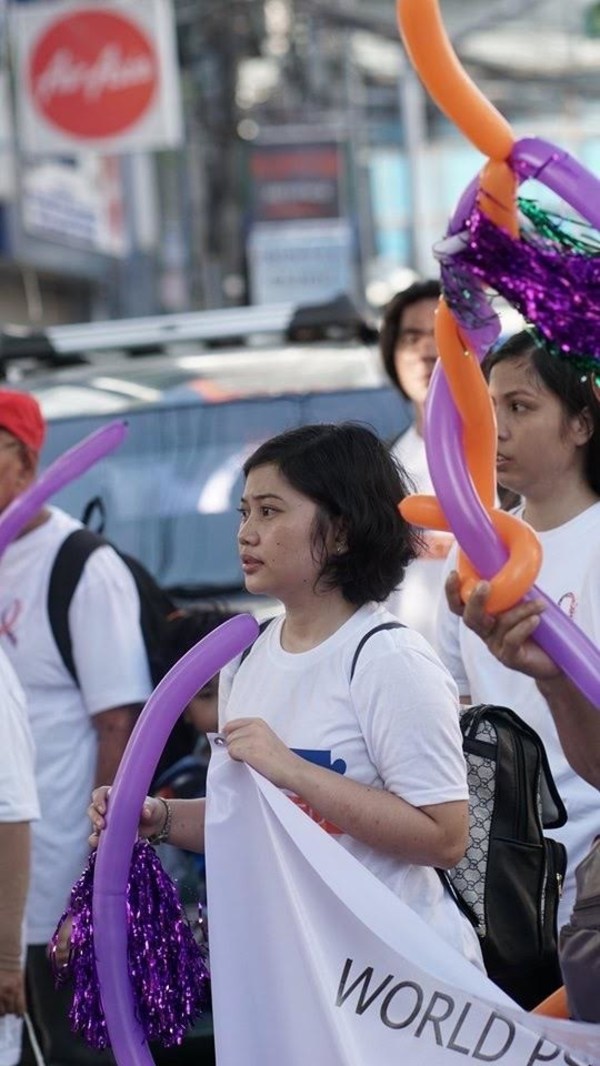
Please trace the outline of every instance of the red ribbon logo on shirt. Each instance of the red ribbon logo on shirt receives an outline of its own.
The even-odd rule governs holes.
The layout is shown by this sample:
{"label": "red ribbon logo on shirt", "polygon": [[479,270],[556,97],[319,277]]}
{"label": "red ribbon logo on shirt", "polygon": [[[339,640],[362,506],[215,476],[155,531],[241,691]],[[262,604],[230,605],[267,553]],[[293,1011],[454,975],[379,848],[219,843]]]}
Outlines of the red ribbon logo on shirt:
{"label": "red ribbon logo on shirt", "polygon": [[141,118],[150,106],[158,87],[158,61],[152,41],[134,21],[114,12],[90,8],[57,18],[41,36],[32,52],[29,69],[30,90],[36,106],[51,124],[78,137],[93,139],[121,134]]}

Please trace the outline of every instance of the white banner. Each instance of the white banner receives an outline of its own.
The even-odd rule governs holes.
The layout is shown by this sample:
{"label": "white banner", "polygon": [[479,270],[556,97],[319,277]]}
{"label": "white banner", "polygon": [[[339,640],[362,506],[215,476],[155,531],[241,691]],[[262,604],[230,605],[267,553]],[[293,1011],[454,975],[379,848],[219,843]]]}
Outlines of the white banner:
{"label": "white banner", "polygon": [[99,0],[86,4],[53,2],[12,5],[10,36],[15,61],[19,144],[22,152],[65,155],[90,150],[113,153],[174,147],[182,142],[180,91],[172,0]]}
{"label": "white banner", "polygon": [[551,1062],[568,1066],[600,1066],[600,1027],[528,1015],[443,941],[416,915],[278,790],[245,765],[233,762],[224,749],[215,745],[210,766],[206,839],[213,1010],[218,1066],[385,1066],[447,1066],[470,1061],[512,1066],[530,1066]]}

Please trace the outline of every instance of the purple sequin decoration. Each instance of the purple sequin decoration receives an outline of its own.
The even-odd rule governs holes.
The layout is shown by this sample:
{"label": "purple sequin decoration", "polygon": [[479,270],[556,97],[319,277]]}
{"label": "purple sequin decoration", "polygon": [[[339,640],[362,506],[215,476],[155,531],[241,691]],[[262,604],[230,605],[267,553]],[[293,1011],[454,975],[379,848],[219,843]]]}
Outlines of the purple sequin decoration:
{"label": "purple sequin decoration", "polygon": [[523,228],[519,241],[513,239],[507,231],[496,226],[476,207],[467,222],[463,233],[440,243],[439,250],[445,295],[451,308],[460,322],[468,328],[476,328],[483,323],[473,320],[471,294],[474,278],[503,297],[522,314],[526,321],[534,325],[552,350],[558,355],[569,356],[574,364],[584,370],[597,372],[600,361],[600,253],[596,246],[591,253],[581,248],[577,251],[566,241],[562,243],[530,228]]}
{"label": "purple sequin decoration", "polygon": [[[147,1039],[157,1041],[166,1047],[181,1043],[186,1032],[208,1002],[209,990],[209,974],[204,955],[196,941],[181,904],[175,884],[164,870],[153,847],[139,839],[134,846],[126,899],[128,919],[128,964],[137,1013]],[[69,907],[60,920],[51,942],[55,947],[59,928],[67,916],[72,918],[71,953],[68,974],[73,983],[74,992],[70,1018],[73,1030],[80,1033],[89,1045],[96,1048],[106,1048],[109,1041],[96,972],[93,941],[92,904],[93,874],[96,852],[93,852],[83,873],[72,889]],[[58,980],[65,975],[59,971]]]}

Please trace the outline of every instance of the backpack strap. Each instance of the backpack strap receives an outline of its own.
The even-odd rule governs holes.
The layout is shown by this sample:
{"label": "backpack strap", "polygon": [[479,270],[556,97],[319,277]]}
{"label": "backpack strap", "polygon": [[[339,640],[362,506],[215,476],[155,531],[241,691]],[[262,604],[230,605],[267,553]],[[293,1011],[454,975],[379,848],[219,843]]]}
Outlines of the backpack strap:
{"label": "backpack strap", "polygon": [[49,621],[53,636],[64,665],[75,682],[79,683],[73,657],[71,637],[68,620],[68,610],[87,559],[98,548],[108,543],[103,537],[92,531],[84,528],[74,530],[63,542],[59,548],[52,567],[48,588],[47,607]]}
{"label": "backpack strap", "polygon": [[473,908],[467,902],[456,888],[445,869],[434,868],[439,877],[444,887],[449,893],[460,911],[465,916],[476,931],[478,931],[481,923]]}
{"label": "backpack strap", "polygon": [[[371,636],[380,631],[401,628],[406,628],[401,622],[387,622],[380,624],[369,631],[363,636],[358,645],[354,654],[351,666],[350,681],[352,681],[355,671],[358,659],[364,645]],[[267,627],[274,619],[269,618],[260,623],[259,630],[256,640],[260,637]],[[248,646],[242,654],[240,661],[240,666],[251,652],[255,642]]]}
{"label": "backpack strap", "polygon": [[[446,871],[436,868],[436,871],[442,883],[453,899],[459,909],[476,930],[480,924],[475,913],[469,905],[458,892],[447,875]],[[396,622],[387,622],[376,626],[365,634],[360,641],[355,651],[351,665],[350,678],[350,682],[353,679],[359,656],[366,642],[376,633],[383,630],[390,630],[400,628],[406,628],[402,623]]]}
{"label": "backpack strap", "polygon": [[86,504],[80,519],[83,526],[103,535],[106,525],[106,507],[101,496],[98,495],[90,499]]}
{"label": "backpack strap", "polygon": [[254,642],[244,649],[240,659],[239,668],[253,649],[255,643],[273,620],[275,618],[268,618],[259,623],[259,631]]}
{"label": "backpack strap", "polygon": [[350,673],[350,681],[352,681],[360,654],[366,642],[375,634],[380,631],[389,630],[400,628],[406,628],[401,622],[387,622],[382,623],[368,631],[361,639],[355,651],[352,661]]}

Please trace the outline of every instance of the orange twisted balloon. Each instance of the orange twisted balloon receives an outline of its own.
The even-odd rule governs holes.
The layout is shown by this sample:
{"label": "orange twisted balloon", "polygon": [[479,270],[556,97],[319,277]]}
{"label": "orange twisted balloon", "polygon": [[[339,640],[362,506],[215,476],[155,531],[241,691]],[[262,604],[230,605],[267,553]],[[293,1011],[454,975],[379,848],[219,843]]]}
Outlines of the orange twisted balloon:
{"label": "orange twisted balloon", "polygon": [[[473,83],[459,63],[442,24],[437,0],[397,0],[397,12],[400,30],[407,52],[433,99],[473,144],[489,158],[480,175],[478,206],[496,225],[504,228],[516,239],[519,235],[516,200],[517,181],[508,161],[514,142],[513,133],[508,123]],[[534,584],[541,564],[541,547],[533,530],[522,521],[494,507],[495,495],[496,426],[493,408],[478,360],[470,350],[452,314],[442,297],[436,316],[436,343],[454,402],[462,420],[465,455],[468,469],[479,497],[509,554],[508,560],[492,580],[488,608],[492,612],[501,611],[516,604]],[[450,526],[435,497],[411,496],[400,503],[402,516],[420,527],[447,530]],[[458,567],[461,580],[461,597],[466,601],[479,577],[461,550]]]}
{"label": "orange twisted balloon", "polygon": [[517,239],[519,232],[515,198],[517,181],[508,161],[515,139],[509,124],[466,74],[451,45],[442,22],[437,0],[397,0],[397,16],[400,32],[407,52],[432,98],[479,151],[490,158],[481,174],[480,182],[479,205],[492,221],[508,230]]}

